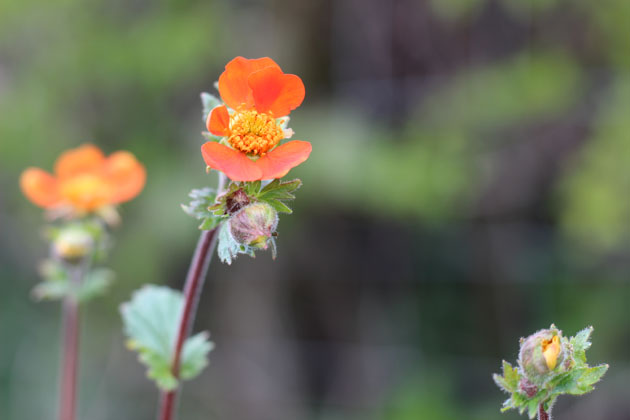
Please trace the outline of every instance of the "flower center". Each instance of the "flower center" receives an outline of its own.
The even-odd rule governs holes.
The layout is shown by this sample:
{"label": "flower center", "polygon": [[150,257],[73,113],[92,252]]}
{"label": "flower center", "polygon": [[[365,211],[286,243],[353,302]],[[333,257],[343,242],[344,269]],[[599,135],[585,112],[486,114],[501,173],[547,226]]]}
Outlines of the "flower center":
{"label": "flower center", "polygon": [[65,200],[77,209],[87,211],[91,211],[108,204],[111,198],[111,186],[101,177],[94,174],[82,174],[63,181],[61,185],[61,193]]}
{"label": "flower center", "polygon": [[229,143],[237,150],[250,154],[264,156],[266,152],[276,146],[285,136],[281,127],[276,124],[276,120],[270,115],[259,113],[254,110],[236,112],[231,118],[230,127],[231,134],[228,139]]}

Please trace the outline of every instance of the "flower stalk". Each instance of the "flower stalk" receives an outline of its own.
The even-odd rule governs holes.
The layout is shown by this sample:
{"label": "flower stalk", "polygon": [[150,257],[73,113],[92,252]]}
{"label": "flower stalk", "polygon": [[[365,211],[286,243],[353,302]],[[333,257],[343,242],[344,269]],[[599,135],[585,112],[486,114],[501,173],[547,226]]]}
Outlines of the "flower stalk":
{"label": "flower stalk", "polygon": [[[69,294],[64,298],[62,307],[63,329],[62,356],[62,360],[60,384],[59,420],[76,420],[77,393],[77,383],[79,360],[79,338],[80,330],[79,303],[75,295]],[[72,284],[79,285],[83,282],[84,274],[84,270],[80,267],[74,267],[71,271],[72,279]]]}
{"label": "flower stalk", "polygon": [[[217,240],[217,233],[218,227],[208,231],[202,231],[188,272],[184,288],[184,297],[185,295],[184,307],[180,319],[175,343],[171,370],[174,377],[179,378],[180,365],[183,346],[192,329],[200,296],[203,289],[204,282],[210,262],[216,246]],[[162,391],[160,406],[160,411],[158,417],[159,420],[174,420],[174,416],[177,396],[179,387],[171,391]]]}
{"label": "flower stalk", "polygon": [[551,409],[549,409],[549,412],[545,411],[544,406],[542,403],[539,405],[538,414],[538,420],[551,420]]}

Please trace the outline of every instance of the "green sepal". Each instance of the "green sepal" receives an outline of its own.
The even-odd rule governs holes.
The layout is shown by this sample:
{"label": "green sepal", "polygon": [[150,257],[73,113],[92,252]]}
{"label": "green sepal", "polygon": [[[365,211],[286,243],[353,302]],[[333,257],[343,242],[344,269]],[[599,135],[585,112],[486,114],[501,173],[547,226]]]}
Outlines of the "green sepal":
{"label": "green sepal", "polygon": [[202,114],[202,120],[205,124],[210,113],[215,107],[222,105],[222,101],[214,95],[203,91],[200,95],[203,109]]}
{"label": "green sepal", "polygon": [[[125,334],[128,336],[127,346],[131,349],[137,351],[139,359],[147,368],[147,376],[153,380],[159,388],[165,391],[170,391],[178,387],[180,382],[173,374],[171,368],[178,325],[184,303],[184,298],[182,293],[163,286],[147,285],[134,293],[130,302],[122,304],[120,309],[123,320]],[[204,332],[187,339],[182,350],[180,375],[180,379],[191,379],[198,375],[208,364],[208,354],[214,346],[208,339],[208,333]]]}

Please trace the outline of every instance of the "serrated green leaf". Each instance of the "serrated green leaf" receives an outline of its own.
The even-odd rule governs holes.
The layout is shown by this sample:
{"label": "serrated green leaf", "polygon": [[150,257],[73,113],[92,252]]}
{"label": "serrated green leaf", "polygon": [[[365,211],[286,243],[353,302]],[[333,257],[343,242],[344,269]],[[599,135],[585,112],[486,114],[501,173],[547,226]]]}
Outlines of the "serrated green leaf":
{"label": "serrated green leaf", "polygon": [[575,337],[571,338],[570,342],[573,348],[574,354],[574,358],[578,366],[586,365],[586,356],[585,351],[591,346],[591,342],[589,340],[593,330],[593,327],[588,327],[577,333]]}
{"label": "serrated green leaf", "polygon": [[[159,388],[167,391],[175,389],[180,384],[171,371],[171,367],[177,330],[184,302],[184,298],[181,293],[167,287],[148,285],[135,292],[130,302],[124,303],[121,307],[121,314],[123,319],[125,334],[129,337],[128,344],[129,348],[138,352],[140,361],[148,367],[147,376],[154,380]],[[181,369],[181,378],[186,379],[194,377],[207,365],[207,356],[213,345],[209,342],[207,333],[202,333],[187,339],[182,352]]]}
{"label": "serrated green leaf", "polygon": [[503,363],[503,375],[494,374],[493,378],[495,382],[500,388],[506,392],[511,393],[518,391],[518,385],[520,378],[517,369],[513,368],[511,364],[504,360]]}
{"label": "serrated green leaf", "polygon": [[290,214],[292,213],[292,209],[282,202],[278,200],[262,200],[265,202],[275,209],[277,212]]}
{"label": "serrated green leaf", "polygon": [[530,419],[533,419],[537,414],[539,403],[538,404],[538,399],[533,399],[528,402],[527,407],[528,415]]}
{"label": "serrated green leaf", "polygon": [[580,395],[589,392],[593,390],[593,385],[600,381],[602,377],[607,371],[609,367],[606,363],[605,365],[601,365],[589,368],[583,370],[582,374],[577,380],[577,385],[573,391],[569,393],[575,395]]}
{"label": "serrated green leaf", "polygon": [[276,190],[284,190],[290,192],[296,191],[302,184],[301,180],[297,179],[289,181],[285,181],[283,182],[279,179],[275,179],[265,186],[260,192],[260,194],[264,194]]}
{"label": "serrated green leaf", "polygon": [[240,246],[233,237],[229,230],[228,224],[226,223],[220,227],[218,239],[217,249],[217,253],[220,260],[224,263],[230,265],[235,257],[242,251]]}
{"label": "serrated green leaf", "polygon": [[213,343],[209,341],[209,336],[207,332],[202,332],[188,339],[184,345],[182,353],[183,355],[180,376],[181,374],[182,379],[191,379],[195,377],[207,366],[208,362],[207,354],[213,349]]}
{"label": "serrated green leaf", "polygon": [[188,194],[191,199],[189,205],[182,204],[181,207],[186,213],[198,219],[203,219],[212,216],[211,212],[209,211],[209,207],[215,205],[216,197],[216,191],[213,189],[208,187],[200,189],[194,189]]}
{"label": "serrated green leaf", "polygon": [[503,375],[507,384],[508,384],[509,388],[514,393],[518,388],[520,377],[516,368],[513,368],[511,364],[504,360],[503,363]]}

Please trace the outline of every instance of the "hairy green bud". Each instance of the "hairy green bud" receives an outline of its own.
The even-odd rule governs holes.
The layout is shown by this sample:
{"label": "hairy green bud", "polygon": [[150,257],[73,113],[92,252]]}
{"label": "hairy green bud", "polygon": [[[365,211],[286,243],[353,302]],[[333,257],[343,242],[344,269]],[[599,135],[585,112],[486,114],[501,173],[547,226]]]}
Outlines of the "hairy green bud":
{"label": "hairy green bud", "polygon": [[95,243],[93,235],[85,230],[77,227],[68,227],[70,228],[63,229],[54,239],[52,246],[54,256],[68,263],[74,264],[79,262],[92,253],[94,249]]}
{"label": "hairy green bud", "polygon": [[248,205],[237,212],[230,218],[229,223],[230,232],[237,243],[257,249],[267,249],[270,241],[275,233],[278,222],[278,215],[275,209],[268,204],[263,202]]}

